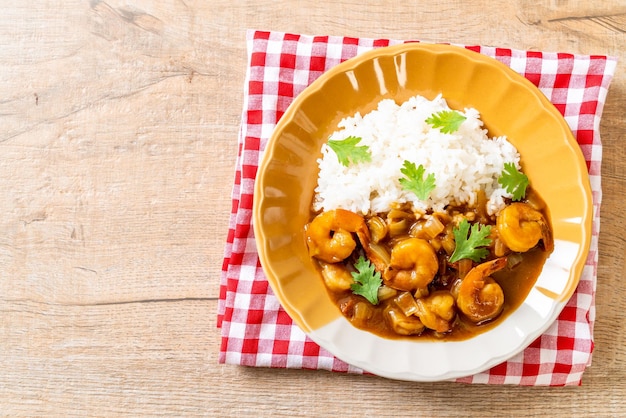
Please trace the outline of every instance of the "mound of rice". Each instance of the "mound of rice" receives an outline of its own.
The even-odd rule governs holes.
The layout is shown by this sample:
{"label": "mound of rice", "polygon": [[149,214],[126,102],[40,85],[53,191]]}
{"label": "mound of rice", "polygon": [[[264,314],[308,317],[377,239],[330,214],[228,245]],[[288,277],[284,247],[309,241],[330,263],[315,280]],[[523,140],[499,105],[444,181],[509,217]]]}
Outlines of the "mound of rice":
{"label": "mound of rice", "polygon": [[[450,134],[445,134],[425,122],[433,113],[451,109],[440,95],[431,101],[421,96],[416,96],[399,105],[390,99],[380,101],[376,109],[363,116],[358,113],[342,120],[329,139],[342,140],[353,135],[362,139],[358,145],[368,145],[372,157],[371,162],[351,164],[347,167],[340,164],[334,151],[326,144],[321,147],[322,157],[318,160],[319,174],[313,205],[315,211],[341,208],[364,214],[387,212],[394,203],[411,203],[417,212],[442,211],[449,204],[475,206],[479,187],[484,190],[488,199],[487,210],[489,214],[496,214],[505,205],[504,198],[510,196],[497,181],[506,163],[513,162],[519,171],[519,154],[515,147],[504,137],[489,138],[476,109],[468,108],[461,112],[466,118],[457,131]],[[405,160],[413,162],[416,166],[423,165],[426,171],[435,175],[436,187],[425,201],[419,200],[412,192],[404,190],[398,180],[404,176],[400,171]]]}

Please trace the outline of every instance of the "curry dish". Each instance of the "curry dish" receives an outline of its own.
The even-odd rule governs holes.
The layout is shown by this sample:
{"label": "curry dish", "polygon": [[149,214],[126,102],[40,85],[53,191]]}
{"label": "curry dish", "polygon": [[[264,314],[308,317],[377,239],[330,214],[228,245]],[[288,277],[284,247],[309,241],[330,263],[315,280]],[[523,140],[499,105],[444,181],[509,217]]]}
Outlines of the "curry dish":
{"label": "curry dish", "polygon": [[388,338],[412,338],[458,340],[467,339],[495,325],[521,304],[538,277],[546,259],[553,249],[553,240],[548,211],[542,199],[530,187],[522,201],[508,201],[506,207],[494,215],[489,215],[485,207],[485,196],[480,194],[475,207],[447,207],[444,212],[428,213],[415,212],[410,205],[397,205],[388,212],[363,216],[343,209],[338,209],[312,214],[311,222],[305,226],[305,235],[310,255],[316,262],[331,297],[343,314],[354,326]]}

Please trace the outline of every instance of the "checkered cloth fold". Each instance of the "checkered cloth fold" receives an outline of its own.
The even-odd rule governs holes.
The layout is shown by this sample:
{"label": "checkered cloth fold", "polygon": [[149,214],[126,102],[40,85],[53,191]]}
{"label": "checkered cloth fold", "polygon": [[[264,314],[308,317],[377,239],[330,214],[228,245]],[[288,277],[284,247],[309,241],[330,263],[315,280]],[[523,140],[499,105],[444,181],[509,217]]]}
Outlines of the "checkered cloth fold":
{"label": "checkered cloth fold", "polygon": [[[268,284],[259,262],[251,220],[255,176],[266,144],[277,122],[295,97],[326,70],[366,50],[406,42],[398,40],[327,36],[317,36],[250,30],[247,34],[248,58],[243,111],[232,199],[232,208],[222,271],[217,323],[223,333],[219,359],[220,363],[265,367],[320,369],[342,372],[364,373],[364,371],[343,362],[310,340],[281,307]],[[593,196],[593,227],[590,251],[577,289],[554,324],[528,347],[513,358],[484,372],[455,380],[459,382],[477,383],[562,386],[567,385],[580,385],[584,370],[591,363],[595,312],[594,299],[596,287],[601,193],[600,173],[602,152],[599,130],[602,111],[610,83],[616,67],[616,59],[610,56],[539,52],[480,46],[464,47],[499,60],[537,85],[563,115],[579,144],[586,160],[590,176]]]}

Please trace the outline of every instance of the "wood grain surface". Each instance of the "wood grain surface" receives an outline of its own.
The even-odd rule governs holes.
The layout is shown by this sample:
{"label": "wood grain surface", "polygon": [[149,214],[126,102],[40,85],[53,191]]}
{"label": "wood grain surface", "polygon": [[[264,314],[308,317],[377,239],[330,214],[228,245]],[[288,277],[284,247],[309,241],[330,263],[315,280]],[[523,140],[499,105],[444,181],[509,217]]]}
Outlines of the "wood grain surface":
{"label": "wood grain surface", "polygon": [[[626,3],[622,0],[412,1],[335,0],[233,1],[67,0],[27,2],[0,0],[0,239],[0,414],[4,416],[236,416],[538,416],[620,416],[626,409],[626,243],[624,236],[626,66]],[[219,280],[227,228],[245,75],[245,30],[249,28],[316,34],[401,38],[616,56],[620,59],[600,124],[604,153],[602,169],[603,196],[594,358],[581,387],[557,388],[405,383],[373,377],[292,370],[255,369],[218,364],[220,333],[216,326]]]}

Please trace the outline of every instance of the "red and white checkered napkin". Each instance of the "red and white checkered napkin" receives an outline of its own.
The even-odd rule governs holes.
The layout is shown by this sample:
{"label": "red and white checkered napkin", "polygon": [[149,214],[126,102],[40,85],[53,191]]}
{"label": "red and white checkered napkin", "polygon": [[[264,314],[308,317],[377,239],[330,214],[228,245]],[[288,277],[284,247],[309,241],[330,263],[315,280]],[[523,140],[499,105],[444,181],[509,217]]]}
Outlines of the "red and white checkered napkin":
{"label": "red and white checkered napkin", "polygon": [[[259,262],[251,220],[255,176],[266,144],[277,122],[294,98],[313,81],[331,67],[364,51],[403,42],[396,40],[303,35],[261,31],[248,31],[248,63],[239,147],[232,201],[232,209],[223,265],[217,323],[223,332],[219,359],[221,363],[267,367],[316,369],[360,373],[364,372],[339,360],[310,340],[281,307],[268,284]],[[555,323],[525,350],[513,358],[485,372],[456,380],[468,383],[499,383],[529,385],[580,385],[584,369],[590,364],[593,349],[594,297],[596,288],[601,181],[600,174],[602,151],[599,133],[600,120],[609,85],[616,67],[616,59],[612,57],[550,53],[478,46],[465,46],[472,50],[498,59],[536,84],[564,116],[581,147],[590,173],[593,196],[593,232],[590,251],[578,288]]]}

